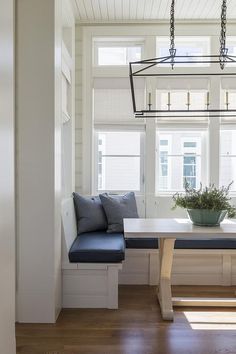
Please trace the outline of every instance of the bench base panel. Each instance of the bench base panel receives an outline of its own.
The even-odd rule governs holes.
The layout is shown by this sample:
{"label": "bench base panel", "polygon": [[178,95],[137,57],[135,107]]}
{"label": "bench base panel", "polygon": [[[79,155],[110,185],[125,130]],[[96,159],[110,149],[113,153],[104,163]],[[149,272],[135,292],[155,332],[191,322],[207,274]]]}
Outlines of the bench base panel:
{"label": "bench base panel", "polygon": [[116,264],[84,263],[82,264],[74,264],[70,265],[75,269],[63,269],[62,274],[63,293],[62,300],[62,308],[99,308],[118,309],[118,273],[122,268],[122,263]]}

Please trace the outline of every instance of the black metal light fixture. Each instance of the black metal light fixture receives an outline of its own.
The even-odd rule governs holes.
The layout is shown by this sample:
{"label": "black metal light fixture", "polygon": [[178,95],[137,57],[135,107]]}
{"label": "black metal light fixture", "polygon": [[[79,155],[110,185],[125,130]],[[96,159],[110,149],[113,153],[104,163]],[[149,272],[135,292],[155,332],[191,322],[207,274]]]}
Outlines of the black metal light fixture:
{"label": "black metal light fixture", "polygon": [[[153,118],[164,117],[168,118],[177,117],[218,117],[236,117],[236,109],[230,109],[230,107],[228,92],[226,92],[225,103],[225,107],[221,109],[219,108],[210,108],[210,103],[209,90],[207,93],[205,109],[191,109],[190,96],[190,91],[187,92],[187,98],[186,109],[176,110],[171,109],[170,96],[170,92],[168,92],[168,98],[167,109],[160,109],[152,108],[153,106],[151,98],[151,93],[148,93],[148,101],[145,107],[141,109],[137,109],[135,88],[135,79],[140,77],[147,78],[155,77],[156,78],[177,78],[180,80],[187,76],[190,80],[197,77],[202,78],[211,76],[232,77],[236,79],[236,73],[234,69],[233,72],[222,72],[224,69],[226,64],[236,64],[236,56],[228,54],[228,50],[226,47],[226,23],[227,25],[226,15],[227,7],[226,0],[223,0],[221,12],[220,50],[218,55],[176,55],[175,40],[175,18],[174,14],[175,4],[175,0],[172,0],[170,14],[170,43],[169,56],[143,60],[129,63],[129,73],[132,101],[134,114],[136,118]],[[183,73],[175,72],[175,68],[183,64],[191,64],[191,66],[202,64],[219,64],[222,71],[210,72]],[[159,68],[167,68],[168,66],[172,68],[172,71],[165,72]]]}

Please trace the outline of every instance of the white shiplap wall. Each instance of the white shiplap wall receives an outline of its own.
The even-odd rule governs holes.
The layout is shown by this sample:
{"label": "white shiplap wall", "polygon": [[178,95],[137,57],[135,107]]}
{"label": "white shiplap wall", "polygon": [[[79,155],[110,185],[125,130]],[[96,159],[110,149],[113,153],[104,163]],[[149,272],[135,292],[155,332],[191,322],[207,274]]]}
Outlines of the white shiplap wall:
{"label": "white shiplap wall", "polygon": [[78,193],[82,191],[82,26],[76,26],[75,36],[76,40],[76,65],[75,63],[76,71],[76,89],[75,96],[76,94],[75,113],[75,189]]}

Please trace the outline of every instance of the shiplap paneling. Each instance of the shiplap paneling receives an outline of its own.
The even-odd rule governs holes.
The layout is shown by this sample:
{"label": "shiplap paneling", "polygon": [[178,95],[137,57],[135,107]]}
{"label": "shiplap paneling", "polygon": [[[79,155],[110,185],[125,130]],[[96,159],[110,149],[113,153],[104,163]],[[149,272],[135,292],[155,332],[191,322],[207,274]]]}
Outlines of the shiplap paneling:
{"label": "shiplap paneling", "polygon": [[[168,20],[170,16],[170,8],[171,0],[74,0],[77,8],[77,18],[78,22],[96,22],[100,21],[102,22],[146,20],[146,21],[153,20]],[[222,0],[176,0],[175,15],[176,19],[187,20],[196,19],[194,20],[220,19]],[[236,19],[236,8],[235,0],[228,0],[227,5],[227,15],[228,19]]]}
{"label": "shiplap paneling", "polygon": [[75,113],[75,190],[80,193],[82,189],[82,27],[76,26],[75,38],[76,38],[75,48],[76,54],[76,92]]}

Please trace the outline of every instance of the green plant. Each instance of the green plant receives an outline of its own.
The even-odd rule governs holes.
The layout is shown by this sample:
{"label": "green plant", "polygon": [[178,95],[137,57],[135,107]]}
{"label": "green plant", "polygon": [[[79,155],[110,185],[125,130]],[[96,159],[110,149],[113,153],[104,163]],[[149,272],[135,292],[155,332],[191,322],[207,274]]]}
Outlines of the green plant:
{"label": "green plant", "polygon": [[171,208],[174,209],[177,207],[188,209],[205,209],[217,211],[223,210],[227,210],[228,217],[232,218],[236,216],[236,207],[231,205],[230,202],[231,198],[229,196],[229,191],[231,186],[233,182],[232,182],[226,187],[222,186],[221,188],[216,188],[214,184],[210,184],[209,187],[202,188],[202,183],[198,190],[191,187],[186,180],[184,188],[186,193],[180,193],[178,192],[173,195],[174,206]]}

